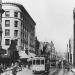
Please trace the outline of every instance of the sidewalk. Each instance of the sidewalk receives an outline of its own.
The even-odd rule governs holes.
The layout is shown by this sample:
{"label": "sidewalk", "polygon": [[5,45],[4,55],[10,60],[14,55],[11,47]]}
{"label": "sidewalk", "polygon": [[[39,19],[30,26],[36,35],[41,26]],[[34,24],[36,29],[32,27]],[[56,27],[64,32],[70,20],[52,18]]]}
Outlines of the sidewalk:
{"label": "sidewalk", "polygon": [[63,68],[59,71],[58,75],[64,75],[64,69]]}
{"label": "sidewalk", "polygon": [[27,68],[23,68],[22,71],[17,72],[17,74],[15,75],[32,75],[32,70],[31,70]]}
{"label": "sidewalk", "polygon": [[[31,75],[32,73],[32,71],[26,67],[22,67],[22,70],[16,72],[18,73],[15,75],[26,75],[24,74],[28,75]],[[9,68],[4,72],[0,75],[13,75],[12,72],[12,68],[13,67]]]}

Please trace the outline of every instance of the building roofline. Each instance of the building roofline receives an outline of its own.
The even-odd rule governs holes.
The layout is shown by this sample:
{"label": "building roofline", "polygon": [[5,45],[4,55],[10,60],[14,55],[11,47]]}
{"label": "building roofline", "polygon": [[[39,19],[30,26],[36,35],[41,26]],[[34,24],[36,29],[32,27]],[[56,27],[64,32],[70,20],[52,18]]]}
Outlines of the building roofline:
{"label": "building roofline", "polygon": [[18,6],[21,10],[21,11],[26,13],[29,18],[30,18],[34,25],[36,25],[36,24],[30,15],[24,7],[24,6],[18,3],[13,3],[9,2],[5,2],[1,4],[9,4]]}

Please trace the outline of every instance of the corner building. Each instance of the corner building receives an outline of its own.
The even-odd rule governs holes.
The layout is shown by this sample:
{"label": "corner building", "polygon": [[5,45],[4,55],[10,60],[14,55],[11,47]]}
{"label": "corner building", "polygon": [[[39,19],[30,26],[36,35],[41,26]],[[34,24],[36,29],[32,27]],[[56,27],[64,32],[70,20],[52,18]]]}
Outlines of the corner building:
{"label": "corner building", "polygon": [[5,11],[2,16],[2,48],[7,49],[8,49],[9,45],[11,44],[11,40],[16,40],[17,44],[17,49],[20,50],[26,50],[24,49],[28,48],[28,50],[33,50],[34,52],[35,48],[34,50],[35,46],[35,23],[24,7],[20,4],[12,3],[2,3],[2,7],[4,10]]}

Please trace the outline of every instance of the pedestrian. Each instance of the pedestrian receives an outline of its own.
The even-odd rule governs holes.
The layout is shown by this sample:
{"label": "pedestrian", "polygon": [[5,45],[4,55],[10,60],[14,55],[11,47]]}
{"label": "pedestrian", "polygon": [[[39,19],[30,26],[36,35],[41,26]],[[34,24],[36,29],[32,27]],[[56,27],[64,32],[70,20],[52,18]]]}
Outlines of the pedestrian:
{"label": "pedestrian", "polygon": [[30,62],[28,62],[28,67],[30,70]]}
{"label": "pedestrian", "polygon": [[12,70],[12,74],[15,75],[16,75],[17,71],[17,66],[15,66]]}
{"label": "pedestrian", "polygon": [[59,69],[61,66],[61,62],[59,62],[58,65]]}
{"label": "pedestrian", "polygon": [[3,70],[1,64],[0,67],[0,75],[1,75],[2,72],[3,74]]}

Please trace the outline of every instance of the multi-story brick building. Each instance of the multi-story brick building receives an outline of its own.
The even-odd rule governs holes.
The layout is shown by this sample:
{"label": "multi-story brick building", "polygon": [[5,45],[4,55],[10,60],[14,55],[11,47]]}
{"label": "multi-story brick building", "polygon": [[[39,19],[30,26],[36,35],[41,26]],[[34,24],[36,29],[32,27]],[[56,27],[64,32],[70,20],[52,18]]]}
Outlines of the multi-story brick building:
{"label": "multi-story brick building", "polygon": [[35,45],[34,47],[35,43],[35,38],[34,40],[35,36],[35,23],[24,7],[20,4],[12,3],[2,3],[2,7],[4,10],[5,11],[2,16],[2,32],[3,30],[2,35],[2,48],[7,49],[8,49],[9,46],[11,42],[11,40],[14,40],[15,39],[17,43],[17,49],[19,50],[23,50],[27,48],[30,50],[36,50],[34,49]]}

